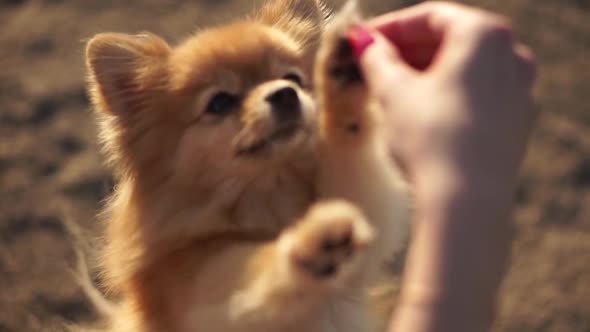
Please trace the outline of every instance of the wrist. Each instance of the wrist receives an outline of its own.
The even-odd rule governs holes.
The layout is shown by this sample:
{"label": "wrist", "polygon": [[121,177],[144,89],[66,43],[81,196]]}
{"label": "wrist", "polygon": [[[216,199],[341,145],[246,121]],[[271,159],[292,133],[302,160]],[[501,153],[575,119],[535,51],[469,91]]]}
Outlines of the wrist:
{"label": "wrist", "polygon": [[[394,331],[487,331],[492,323],[495,308],[496,292],[505,273],[511,247],[512,229],[508,216],[511,199],[511,185],[490,185],[471,180],[459,173],[425,173],[430,175],[415,182],[416,218],[413,237],[408,254],[399,308]],[[421,318],[419,327],[409,328],[417,324],[410,317]]]}
{"label": "wrist", "polygon": [[476,204],[485,209],[509,209],[511,204],[512,197],[516,181],[515,176],[494,175],[471,172],[464,171],[456,167],[441,168],[428,167],[414,174],[413,184],[415,199],[419,207],[425,209],[436,209],[435,213],[440,214],[440,210],[445,208],[454,202],[460,201],[470,205]]}
{"label": "wrist", "polygon": [[482,332],[490,330],[495,314],[495,306],[472,306],[459,304],[453,301],[443,301],[433,302],[415,301],[411,299],[401,299],[397,306],[390,332],[410,331],[417,332]]}

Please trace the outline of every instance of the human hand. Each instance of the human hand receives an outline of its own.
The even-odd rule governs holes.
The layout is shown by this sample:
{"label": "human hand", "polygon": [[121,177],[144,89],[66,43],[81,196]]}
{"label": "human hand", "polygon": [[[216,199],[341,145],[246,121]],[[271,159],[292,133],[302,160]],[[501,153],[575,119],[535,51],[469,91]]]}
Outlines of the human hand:
{"label": "human hand", "polygon": [[[529,49],[515,41],[507,20],[499,16],[463,6],[446,3],[432,2],[382,16],[369,23],[373,31],[369,37],[360,30],[352,32],[357,39],[357,54],[363,53],[360,62],[371,91],[385,109],[388,138],[392,153],[403,165],[418,190],[431,192],[436,188],[464,189],[463,185],[477,186],[478,191],[488,187],[500,193],[500,189],[511,189],[534,117],[531,105],[530,91],[535,75],[534,59]],[[446,183],[432,183],[435,179]],[[375,42],[369,44],[371,37]]]}
{"label": "human hand", "polygon": [[496,292],[504,273],[510,250],[511,228],[507,218],[518,171],[535,115],[531,105],[530,93],[535,74],[534,59],[529,50],[515,41],[506,18],[456,4],[432,2],[382,16],[352,31],[349,36],[357,55],[370,91],[383,108],[388,143],[392,154],[406,171],[413,187],[417,213],[413,238],[410,246],[399,305],[392,327],[397,331],[483,331],[488,329],[493,319]]}

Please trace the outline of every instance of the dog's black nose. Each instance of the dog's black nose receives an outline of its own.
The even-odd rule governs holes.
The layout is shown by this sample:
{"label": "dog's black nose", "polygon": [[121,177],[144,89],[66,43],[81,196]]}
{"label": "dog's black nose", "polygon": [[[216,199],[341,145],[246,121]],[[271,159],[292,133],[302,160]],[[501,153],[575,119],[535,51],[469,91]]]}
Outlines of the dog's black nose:
{"label": "dog's black nose", "polygon": [[300,105],[300,101],[296,90],[290,87],[285,87],[278,90],[267,96],[266,100],[271,104],[272,108],[273,115],[277,117],[277,120],[282,121],[294,120],[300,116],[301,109]]}

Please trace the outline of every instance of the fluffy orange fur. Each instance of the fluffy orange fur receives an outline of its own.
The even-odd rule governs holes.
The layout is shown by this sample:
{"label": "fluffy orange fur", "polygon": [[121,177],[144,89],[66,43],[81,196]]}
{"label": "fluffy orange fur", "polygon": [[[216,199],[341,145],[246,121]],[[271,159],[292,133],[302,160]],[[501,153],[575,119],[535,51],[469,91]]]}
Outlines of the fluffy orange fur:
{"label": "fluffy orange fur", "polygon": [[98,34],[88,43],[86,57],[90,75],[89,89],[100,124],[100,133],[106,153],[119,181],[104,214],[106,245],[100,258],[105,288],[120,299],[107,310],[104,331],[375,331],[377,324],[368,312],[366,291],[378,279],[384,260],[401,247],[405,235],[407,203],[401,182],[386,155],[380,139],[378,116],[360,81],[334,76],[335,70],[351,68],[352,60],[342,49],[342,34],[358,20],[353,8],[335,18],[325,27],[326,10],[318,0],[270,0],[253,17],[199,32],[174,48],[155,35]]}

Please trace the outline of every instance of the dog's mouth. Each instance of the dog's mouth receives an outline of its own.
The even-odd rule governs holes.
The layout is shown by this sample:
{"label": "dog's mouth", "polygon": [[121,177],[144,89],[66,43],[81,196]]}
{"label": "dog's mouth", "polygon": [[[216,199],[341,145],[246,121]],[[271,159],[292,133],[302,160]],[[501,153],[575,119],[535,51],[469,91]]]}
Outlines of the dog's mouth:
{"label": "dog's mouth", "polygon": [[273,145],[288,142],[298,133],[304,130],[302,123],[298,122],[290,122],[292,123],[285,124],[279,127],[273,131],[269,134],[257,140],[253,141],[253,143],[240,147],[236,151],[236,155],[241,156],[249,156],[256,155],[268,149]]}

